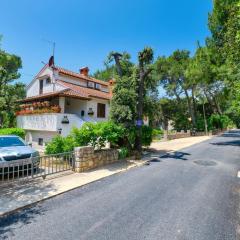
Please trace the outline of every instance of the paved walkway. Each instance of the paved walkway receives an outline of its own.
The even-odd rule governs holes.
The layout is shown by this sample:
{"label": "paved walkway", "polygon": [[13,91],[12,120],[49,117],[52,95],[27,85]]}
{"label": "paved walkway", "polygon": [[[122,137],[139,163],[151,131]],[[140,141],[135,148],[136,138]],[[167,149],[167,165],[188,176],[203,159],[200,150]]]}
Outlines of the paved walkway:
{"label": "paved walkway", "polygon": [[[65,172],[65,173],[51,178],[50,175],[45,181],[41,178],[25,182],[21,182],[21,181],[3,186],[0,185],[0,216],[4,214],[34,203],[54,196],[73,189],[103,178],[130,169],[130,168],[139,166],[145,163],[150,158],[154,156],[154,154],[151,156],[146,157],[140,161],[136,161],[120,162],[116,163],[83,173],[79,173]],[[168,152],[172,151],[176,151],[181,149],[209,139],[211,137],[194,137],[190,138],[180,139],[164,142],[156,142],[151,145],[151,149],[158,152],[159,157],[159,153],[163,155]]]}

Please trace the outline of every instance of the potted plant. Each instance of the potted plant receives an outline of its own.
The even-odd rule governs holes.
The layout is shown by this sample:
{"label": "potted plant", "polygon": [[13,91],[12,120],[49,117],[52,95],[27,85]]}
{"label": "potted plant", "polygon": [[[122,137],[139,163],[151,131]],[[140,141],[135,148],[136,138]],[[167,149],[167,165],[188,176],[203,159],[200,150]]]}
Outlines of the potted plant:
{"label": "potted plant", "polygon": [[88,113],[89,116],[93,116],[94,114],[94,112],[92,108],[89,108]]}

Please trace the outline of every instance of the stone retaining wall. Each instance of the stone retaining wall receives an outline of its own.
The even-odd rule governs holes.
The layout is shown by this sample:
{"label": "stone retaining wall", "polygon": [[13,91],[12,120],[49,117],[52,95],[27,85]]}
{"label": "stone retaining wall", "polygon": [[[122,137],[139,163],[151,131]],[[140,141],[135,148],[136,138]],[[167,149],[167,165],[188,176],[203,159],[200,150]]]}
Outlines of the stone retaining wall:
{"label": "stone retaining wall", "polygon": [[114,149],[94,150],[94,148],[89,146],[85,147],[77,147],[74,149],[75,153],[75,171],[78,172],[83,172],[92,169],[102,166],[119,161],[118,156],[118,151]]}
{"label": "stone retaining wall", "polygon": [[190,137],[191,135],[190,131],[186,132],[176,132],[175,134],[171,134],[167,135],[167,139],[170,140],[172,140],[182,138]]}

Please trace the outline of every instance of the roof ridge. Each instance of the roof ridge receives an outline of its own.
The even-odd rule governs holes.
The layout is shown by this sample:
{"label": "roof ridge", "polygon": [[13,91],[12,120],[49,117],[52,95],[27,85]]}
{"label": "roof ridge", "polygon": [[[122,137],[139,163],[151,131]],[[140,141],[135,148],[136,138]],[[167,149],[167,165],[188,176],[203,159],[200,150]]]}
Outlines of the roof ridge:
{"label": "roof ridge", "polygon": [[[74,91],[79,93],[81,90],[81,94],[83,94],[89,97],[97,97],[110,99],[111,98],[111,94],[109,92],[105,92],[90,88],[76,84],[67,82],[63,80],[57,79],[58,84],[59,84]],[[75,87],[79,88],[79,92],[77,88],[76,90]]]}
{"label": "roof ridge", "polygon": [[108,82],[94,78],[90,76],[86,76],[80,73],[72,71],[73,70],[69,70],[65,68],[59,66],[55,66],[56,69],[61,71],[62,69],[63,73],[62,71],[63,75],[65,71],[65,74],[75,75],[76,77],[81,78],[85,80],[87,80],[95,82],[108,86],[109,84]]}

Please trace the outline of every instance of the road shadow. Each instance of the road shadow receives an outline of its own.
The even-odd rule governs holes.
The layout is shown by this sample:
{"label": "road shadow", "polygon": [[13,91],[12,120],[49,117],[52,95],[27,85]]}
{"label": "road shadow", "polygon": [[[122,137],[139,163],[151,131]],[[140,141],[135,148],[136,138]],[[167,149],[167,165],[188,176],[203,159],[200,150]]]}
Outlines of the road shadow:
{"label": "road shadow", "polygon": [[240,146],[240,140],[233,140],[235,141],[231,141],[221,142],[211,143],[212,145],[221,146]]}
{"label": "road shadow", "polygon": [[218,136],[219,137],[227,137],[236,138],[240,138],[240,133],[224,133]]}
{"label": "road shadow", "polygon": [[1,217],[0,218],[0,239],[6,240],[4,239],[10,239],[14,237],[15,236],[14,231],[16,228],[20,228],[24,225],[32,223],[36,217],[37,216],[46,214],[45,213],[44,209],[42,209],[40,205],[36,205],[36,206],[26,209],[13,213],[13,214]]}
{"label": "road shadow", "polygon": [[189,160],[184,156],[190,156],[191,154],[185,152],[181,152],[177,151],[176,152],[170,153],[168,153],[160,157],[161,158],[165,158],[163,159],[169,158],[179,160],[185,160],[183,161]]}

